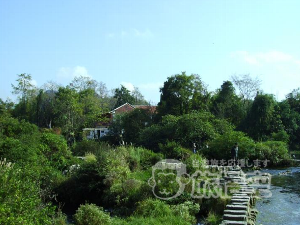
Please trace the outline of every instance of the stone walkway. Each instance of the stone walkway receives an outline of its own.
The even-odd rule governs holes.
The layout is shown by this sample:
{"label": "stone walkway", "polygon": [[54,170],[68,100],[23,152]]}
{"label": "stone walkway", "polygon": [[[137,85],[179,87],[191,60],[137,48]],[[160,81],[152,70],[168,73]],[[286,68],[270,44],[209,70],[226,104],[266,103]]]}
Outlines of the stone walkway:
{"label": "stone walkway", "polygon": [[246,174],[242,171],[240,167],[226,166],[206,166],[212,172],[221,172],[222,176],[221,180],[225,189],[227,194],[232,194],[231,198],[230,203],[226,205],[223,216],[223,222],[219,225],[254,225],[256,220],[257,211],[254,207],[256,198],[255,196],[256,190],[247,183]]}
{"label": "stone walkway", "polygon": [[224,211],[223,220],[221,225],[250,225],[255,224],[256,219],[257,211],[254,207],[255,203],[255,189],[249,185],[246,181],[246,176],[240,167],[228,167],[226,172],[224,174],[225,184],[236,184],[238,188],[233,191],[230,203],[226,205],[226,209]]}

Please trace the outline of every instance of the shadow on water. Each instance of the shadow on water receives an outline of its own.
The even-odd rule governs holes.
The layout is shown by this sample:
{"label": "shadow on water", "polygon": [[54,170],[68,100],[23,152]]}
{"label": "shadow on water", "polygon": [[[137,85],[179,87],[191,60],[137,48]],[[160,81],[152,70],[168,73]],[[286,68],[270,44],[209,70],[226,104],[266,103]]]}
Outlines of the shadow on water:
{"label": "shadow on water", "polygon": [[293,168],[277,169],[266,170],[263,172],[269,172],[272,176],[272,183],[270,191],[272,192],[272,197],[268,198],[264,198],[257,202],[256,207],[258,209],[259,213],[257,220],[257,224],[270,225],[300,225],[300,167],[291,167]]}

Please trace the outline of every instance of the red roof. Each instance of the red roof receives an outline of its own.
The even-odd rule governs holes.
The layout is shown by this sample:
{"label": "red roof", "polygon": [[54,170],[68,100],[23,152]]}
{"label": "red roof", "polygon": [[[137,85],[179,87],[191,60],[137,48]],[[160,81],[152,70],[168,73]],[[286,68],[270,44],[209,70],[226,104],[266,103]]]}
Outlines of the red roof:
{"label": "red roof", "polygon": [[155,113],[156,111],[156,106],[142,105],[132,105],[128,103],[126,103],[122,105],[111,111],[110,112],[110,113],[114,113],[118,114],[119,113],[123,113],[132,111],[137,108],[146,110],[150,110],[151,113]]}
{"label": "red roof", "polygon": [[122,105],[105,114],[103,114],[103,118],[104,117],[108,119],[105,121],[98,122],[96,123],[96,127],[99,126],[105,126],[105,127],[109,126],[112,121],[114,113],[115,114],[127,113],[133,111],[134,109],[138,109],[149,110],[152,114],[156,113],[156,106],[142,105],[132,105],[128,103],[126,103]]}

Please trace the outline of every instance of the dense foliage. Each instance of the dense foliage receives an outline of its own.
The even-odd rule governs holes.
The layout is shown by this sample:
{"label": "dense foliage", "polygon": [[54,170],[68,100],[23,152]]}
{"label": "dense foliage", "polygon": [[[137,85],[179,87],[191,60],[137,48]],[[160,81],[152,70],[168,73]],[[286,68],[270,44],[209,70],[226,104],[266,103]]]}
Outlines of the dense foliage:
{"label": "dense foliage", "polygon": [[[198,75],[186,75],[185,72],[167,78],[161,90],[161,99],[155,111],[143,108],[138,108],[130,112],[117,115],[110,122],[106,113],[124,103],[148,105],[137,87],[130,91],[123,86],[114,90],[111,96],[104,83],[85,77],[77,77],[65,87],[49,82],[39,89],[32,84],[30,74],[20,74],[16,84],[12,85],[13,91],[18,97],[17,103],[0,100],[0,224],[66,224],[66,217],[62,212],[73,214],[73,223],[82,224],[194,224],[198,216],[206,216],[209,224],[218,224],[227,199],[215,199],[203,200],[191,198],[192,185],[187,176],[183,176],[174,182],[174,173],[167,176],[160,175],[159,171],[153,172],[152,167],[159,161],[166,158],[179,160],[185,164],[188,174],[194,174],[198,170],[204,170],[205,165],[212,160],[227,160],[231,158],[230,150],[234,143],[239,143],[239,158],[246,160],[266,160],[273,165],[282,165],[290,162],[289,149],[296,150],[300,149],[300,92],[297,88],[280,103],[271,95],[259,91],[259,81],[247,76],[234,76],[232,81],[224,81],[220,89],[210,93]],[[88,127],[93,128],[99,123],[108,124],[110,132],[100,140],[88,140],[82,137],[82,129]],[[185,185],[185,189],[178,198],[166,200],[155,199],[154,193],[164,189],[173,194],[177,194],[179,181]],[[153,184],[157,178],[159,182]]]}

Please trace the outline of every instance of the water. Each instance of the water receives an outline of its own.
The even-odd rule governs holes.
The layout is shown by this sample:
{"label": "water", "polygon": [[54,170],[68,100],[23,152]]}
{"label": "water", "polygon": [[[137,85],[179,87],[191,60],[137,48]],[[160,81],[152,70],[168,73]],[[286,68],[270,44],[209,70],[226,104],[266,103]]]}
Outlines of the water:
{"label": "water", "polygon": [[[257,225],[300,225],[300,167],[291,167],[293,168],[279,169],[266,170],[262,172],[269,172],[272,176],[272,183],[271,187],[272,197],[263,199],[256,202],[256,207],[259,212],[257,219]],[[284,175],[279,175],[279,173],[283,173],[287,171],[291,171]]]}

